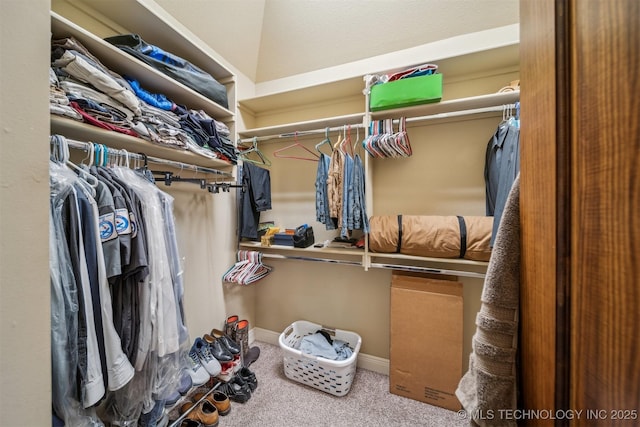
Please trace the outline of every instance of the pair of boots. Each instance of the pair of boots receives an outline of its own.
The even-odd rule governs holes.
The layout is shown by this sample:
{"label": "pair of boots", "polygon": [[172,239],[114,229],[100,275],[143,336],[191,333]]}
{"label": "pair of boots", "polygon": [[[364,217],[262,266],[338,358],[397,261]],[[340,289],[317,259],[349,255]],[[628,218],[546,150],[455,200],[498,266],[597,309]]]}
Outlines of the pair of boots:
{"label": "pair of boots", "polygon": [[232,315],[227,317],[224,328],[224,334],[231,338],[233,340],[240,346],[241,362],[243,367],[249,367],[259,356],[260,351],[258,347],[253,347],[249,348],[248,340],[249,330],[249,324],[248,320],[241,319],[236,315]]}

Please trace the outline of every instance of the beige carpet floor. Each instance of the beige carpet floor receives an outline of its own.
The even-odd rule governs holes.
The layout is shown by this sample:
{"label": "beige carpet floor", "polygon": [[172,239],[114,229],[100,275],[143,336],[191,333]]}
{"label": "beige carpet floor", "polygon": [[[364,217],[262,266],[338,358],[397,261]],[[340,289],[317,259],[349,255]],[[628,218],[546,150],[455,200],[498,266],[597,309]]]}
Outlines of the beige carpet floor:
{"label": "beige carpet floor", "polygon": [[261,350],[260,358],[249,368],[257,375],[258,387],[249,401],[243,404],[232,402],[232,410],[228,415],[220,418],[219,427],[333,427],[418,426],[459,427],[468,425],[465,421],[460,419],[455,412],[391,394],[388,390],[388,376],[358,368],[350,390],[346,396],[337,397],[289,379],[285,376],[282,350],[277,346],[261,342],[254,342]]}

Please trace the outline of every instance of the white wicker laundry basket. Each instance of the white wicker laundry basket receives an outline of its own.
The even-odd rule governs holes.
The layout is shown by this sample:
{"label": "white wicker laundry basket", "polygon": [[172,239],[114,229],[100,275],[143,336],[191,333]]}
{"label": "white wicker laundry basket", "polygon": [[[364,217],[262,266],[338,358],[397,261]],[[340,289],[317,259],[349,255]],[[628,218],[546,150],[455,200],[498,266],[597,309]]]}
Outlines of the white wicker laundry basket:
{"label": "white wicker laundry basket", "polygon": [[[308,321],[299,320],[287,327],[279,336],[279,344],[284,353],[284,370],[287,377],[293,380],[337,396],[344,396],[349,392],[356,372],[357,357],[361,346],[361,337],[353,332],[325,327]],[[314,334],[320,330],[324,330],[331,334],[332,338],[344,341],[348,343],[353,353],[347,360],[332,360],[303,353],[298,348],[303,337]]]}

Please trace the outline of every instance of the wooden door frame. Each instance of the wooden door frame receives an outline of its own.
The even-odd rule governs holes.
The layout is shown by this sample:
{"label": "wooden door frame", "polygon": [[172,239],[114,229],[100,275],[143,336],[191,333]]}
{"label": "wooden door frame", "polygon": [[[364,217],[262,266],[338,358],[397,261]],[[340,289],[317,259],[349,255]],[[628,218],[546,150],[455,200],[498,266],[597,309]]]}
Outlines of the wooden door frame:
{"label": "wooden door frame", "polygon": [[521,40],[520,44],[521,96],[521,195],[522,269],[520,327],[520,401],[523,408],[545,410],[568,409],[569,403],[570,324],[570,294],[571,266],[570,262],[571,222],[571,126],[569,121],[571,104],[569,41],[570,33],[568,0],[520,0]]}

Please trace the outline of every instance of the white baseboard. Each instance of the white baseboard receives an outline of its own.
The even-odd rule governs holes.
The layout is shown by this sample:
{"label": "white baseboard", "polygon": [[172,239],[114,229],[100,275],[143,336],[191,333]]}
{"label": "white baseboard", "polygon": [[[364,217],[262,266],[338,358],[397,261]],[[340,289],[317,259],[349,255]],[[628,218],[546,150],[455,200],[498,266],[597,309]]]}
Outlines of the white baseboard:
{"label": "white baseboard", "polygon": [[[380,373],[385,375],[389,375],[389,360],[375,356],[370,355],[360,352],[358,356],[357,367],[360,368],[369,370]],[[277,346],[279,346],[279,340],[280,332],[276,332],[260,328],[254,327],[249,331],[249,342],[256,340]]]}
{"label": "white baseboard", "polygon": [[265,342],[272,345],[279,346],[279,337],[280,333],[260,328],[255,327],[250,331],[254,333],[254,338],[259,341]]}

